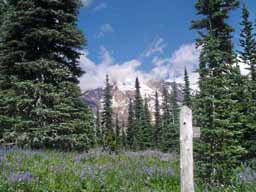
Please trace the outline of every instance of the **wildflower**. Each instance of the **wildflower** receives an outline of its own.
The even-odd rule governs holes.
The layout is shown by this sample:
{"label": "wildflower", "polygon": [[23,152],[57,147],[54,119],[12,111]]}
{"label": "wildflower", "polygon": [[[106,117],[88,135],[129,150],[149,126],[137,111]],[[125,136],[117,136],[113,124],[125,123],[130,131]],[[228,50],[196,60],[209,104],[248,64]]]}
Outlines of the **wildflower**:
{"label": "wildflower", "polygon": [[80,163],[82,158],[82,155],[80,154],[76,156],[74,160],[75,163]]}
{"label": "wildflower", "polygon": [[23,182],[28,182],[32,181],[33,178],[31,173],[29,172],[19,172],[17,173],[12,174],[8,177],[8,181],[12,183]]}
{"label": "wildflower", "polygon": [[147,175],[152,177],[155,173],[155,169],[151,167],[148,167],[144,168],[144,173]]}

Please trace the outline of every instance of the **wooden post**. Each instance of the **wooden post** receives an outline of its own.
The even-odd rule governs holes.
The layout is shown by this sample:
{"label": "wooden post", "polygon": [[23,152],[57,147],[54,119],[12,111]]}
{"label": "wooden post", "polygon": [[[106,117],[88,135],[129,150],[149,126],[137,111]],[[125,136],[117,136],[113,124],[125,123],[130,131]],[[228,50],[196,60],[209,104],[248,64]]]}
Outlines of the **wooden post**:
{"label": "wooden post", "polygon": [[192,113],[191,109],[186,106],[185,106],[181,108],[180,119],[180,165],[181,185],[181,192],[194,192],[194,185],[193,154],[193,136],[192,117]]}

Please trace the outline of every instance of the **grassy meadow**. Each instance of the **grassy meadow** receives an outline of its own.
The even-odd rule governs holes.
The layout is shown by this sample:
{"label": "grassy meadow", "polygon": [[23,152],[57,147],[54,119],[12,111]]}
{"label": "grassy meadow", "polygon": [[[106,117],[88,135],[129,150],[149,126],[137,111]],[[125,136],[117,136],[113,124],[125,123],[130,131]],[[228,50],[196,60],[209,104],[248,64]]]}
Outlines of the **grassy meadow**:
{"label": "grassy meadow", "polygon": [[[91,192],[176,192],[180,191],[179,180],[179,167],[176,155],[154,151],[132,152],[121,152],[118,154],[108,154],[96,149],[92,150],[87,153],[78,153],[72,152],[66,153],[54,151],[41,151],[14,149],[9,150],[5,149],[0,149],[0,191],[3,192]],[[196,191],[228,191],[226,192],[245,191],[252,192],[256,191],[256,173],[247,168],[238,175],[239,181],[230,187],[224,187],[213,189],[209,189],[196,185]]]}

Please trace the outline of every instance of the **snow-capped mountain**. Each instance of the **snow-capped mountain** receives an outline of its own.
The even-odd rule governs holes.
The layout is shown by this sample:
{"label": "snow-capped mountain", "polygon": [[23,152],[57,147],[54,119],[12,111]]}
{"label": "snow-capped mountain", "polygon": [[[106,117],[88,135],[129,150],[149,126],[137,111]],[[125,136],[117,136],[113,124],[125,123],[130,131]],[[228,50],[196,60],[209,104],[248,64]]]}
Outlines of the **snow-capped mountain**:
{"label": "snow-capped mountain", "polygon": [[[125,120],[126,122],[128,115],[128,109],[129,99],[133,99],[135,94],[135,84],[134,80],[128,80],[124,83],[119,82],[115,82],[112,84],[113,106],[113,111],[119,115],[120,120]],[[173,82],[170,82],[158,80],[149,80],[146,82],[141,82],[140,86],[141,96],[148,99],[149,107],[149,108],[152,113],[154,112],[155,92],[157,91],[159,94],[159,100],[161,104],[162,98],[162,89],[165,85],[166,86],[171,94]],[[91,107],[92,107],[93,111],[96,111],[97,107],[98,106],[101,110],[102,108],[103,94],[103,88],[96,88],[98,89],[89,90],[84,93],[82,97],[83,97],[84,101]],[[177,84],[177,90],[178,96],[177,98],[180,103],[183,99],[182,90],[183,89],[183,85],[179,84]]]}

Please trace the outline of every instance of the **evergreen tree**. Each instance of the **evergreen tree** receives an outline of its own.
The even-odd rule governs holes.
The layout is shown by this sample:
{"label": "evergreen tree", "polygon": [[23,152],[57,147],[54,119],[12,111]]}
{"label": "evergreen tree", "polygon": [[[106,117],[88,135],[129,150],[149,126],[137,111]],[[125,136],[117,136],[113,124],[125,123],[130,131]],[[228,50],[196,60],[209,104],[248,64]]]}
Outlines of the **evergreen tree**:
{"label": "evergreen tree", "polygon": [[177,92],[177,83],[175,82],[173,82],[172,87],[172,91],[170,95],[170,108],[171,116],[171,120],[173,124],[178,124],[179,122],[179,108],[177,98],[178,97]]}
{"label": "evergreen tree", "polygon": [[197,155],[197,173],[206,183],[218,185],[220,183],[229,183],[229,175],[233,169],[239,164],[239,158],[243,155],[244,151],[237,139],[241,131],[236,129],[240,121],[235,117],[239,116],[239,111],[233,106],[237,101],[237,94],[233,88],[236,87],[234,78],[241,76],[235,68],[233,68],[234,58],[231,33],[233,29],[226,21],[229,17],[229,12],[237,7],[240,3],[236,0],[198,0],[196,4],[197,12],[203,17],[192,23],[192,27],[199,31],[200,37],[197,41],[202,48],[200,58],[199,70],[200,78],[199,84],[200,92],[196,99],[196,103],[195,112],[198,125],[201,127],[201,137],[196,147]]}
{"label": "evergreen tree", "polygon": [[161,134],[162,132],[161,127],[162,129],[161,122],[160,106],[159,102],[158,93],[157,91],[155,94],[155,122],[153,132],[153,143],[155,148],[159,148],[161,145]]}
{"label": "evergreen tree", "polygon": [[240,46],[242,47],[242,51],[239,52],[241,56],[240,57],[244,63],[248,65],[249,67],[251,78],[251,80],[255,82],[256,80],[256,44],[253,30],[253,24],[249,19],[250,14],[245,4],[244,3],[242,10],[242,20],[241,24],[242,28],[240,36]]}
{"label": "evergreen tree", "polygon": [[7,11],[11,11],[11,10],[7,8],[9,8],[8,3],[8,2],[4,0],[0,0],[0,26],[1,26],[3,21],[5,20],[3,20],[5,17],[5,15]]}
{"label": "evergreen tree", "polygon": [[16,0],[14,1],[3,1],[8,3],[11,11],[8,10],[2,17],[1,33],[0,54],[0,126],[4,133],[1,141],[6,144],[12,144],[24,147],[41,148],[57,148],[66,150],[75,149],[84,149],[89,148],[92,144],[93,138],[93,117],[91,112],[88,107],[84,104],[80,98],[81,92],[78,86],[78,78],[84,73],[79,66],[80,51],[85,40],[82,34],[77,28],[76,22],[80,5],[79,1],[22,0]]}
{"label": "evergreen tree", "polygon": [[128,146],[132,149],[134,149],[135,132],[134,126],[135,124],[134,109],[133,104],[131,98],[129,101],[128,113],[128,117],[127,134],[127,140],[126,138]]}
{"label": "evergreen tree", "polygon": [[102,115],[102,121],[103,139],[103,150],[107,150],[110,152],[115,151],[116,148],[115,137],[113,126],[113,120],[112,101],[112,87],[110,84],[108,75],[106,75],[106,82],[104,92],[103,111],[101,117]]}
{"label": "evergreen tree", "polygon": [[142,123],[143,113],[143,100],[141,96],[140,89],[140,85],[139,80],[140,79],[136,78],[135,87],[136,90],[135,91],[134,109],[135,118],[134,127],[134,145],[135,149],[139,149],[141,148],[143,144],[142,138],[142,131],[143,127]]}
{"label": "evergreen tree", "polygon": [[184,80],[185,84],[183,92],[184,97],[183,104],[184,105],[190,107],[192,107],[191,94],[190,84],[188,75],[187,70],[187,68],[185,68],[184,75]]}
{"label": "evergreen tree", "polygon": [[116,119],[115,124],[115,138],[117,146],[120,146],[121,144],[121,127],[120,126],[118,114],[116,114],[116,116],[115,121]]}
{"label": "evergreen tree", "polygon": [[[246,79],[245,85],[241,87],[241,86],[236,89],[244,92],[248,90],[247,95],[245,92],[239,99],[245,102],[242,102],[243,113],[246,117],[243,124],[243,129],[244,133],[241,142],[248,152],[247,158],[255,158],[256,156],[256,114],[256,58],[256,43],[253,30],[253,25],[249,18],[250,14],[245,4],[244,3],[242,10],[242,23],[241,21],[242,30],[240,36],[240,45],[242,49],[240,52],[242,62],[247,65],[250,72],[250,78]],[[246,100],[244,99],[249,98]]]}
{"label": "evergreen tree", "polygon": [[177,94],[177,83],[174,81],[172,85],[172,91],[170,95],[170,102],[171,120],[171,121],[169,125],[170,132],[169,130],[168,135],[170,138],[167,147],[168,145],[169,150],[179,152],[179,107],[177,99],[178,95]]}
{"label": "evergreen tree", "polygon": [[127,138],[125,130],[126,125],[125,127],[125,123],[126,122],[122,121],[122,130],[121,141],[123,149],[126,149],[127,145]]}
{"label": "evergreen tree", "polygon": [[162,132],[163,132],[161,140],[161,150],[165,151],[166,152],[172,150],[172,144],[171,146],[172,140],[171,141],[172,135],[172,124],[170,110],[170,94],[169,94],[167,89],[166,86],[163,86],[163,98],[162,109],[163,113],[162,118]]}
{"label": "evergreen tree", "polygon": [[141,149],[146,149],[150,147],[151,147],[152,143],[152,132],[151,119],[151,115],[149,110],[148,101],[146,97],[144,101],[144,106],[142,120],[142,139],[141,137],[142,142]]}
{"label": "evergreen tree", "polygon": [[163,98],[162,109],[163,113],[162,118],[163,125],[164,127],[168,125],[169,124],[171,119],[170,108],[170,96],[166,87],[167,86],[163,86]]}
{"label": "evergreen tree", "polygon": [[102,138],[103,140],[102,136],[102,133],[101,120],[99,108],[98,104],[96,110],[96,132],[97,144],[101,145],[102,143]]}

